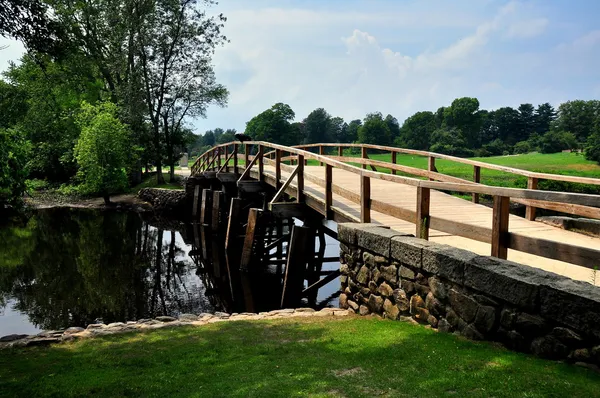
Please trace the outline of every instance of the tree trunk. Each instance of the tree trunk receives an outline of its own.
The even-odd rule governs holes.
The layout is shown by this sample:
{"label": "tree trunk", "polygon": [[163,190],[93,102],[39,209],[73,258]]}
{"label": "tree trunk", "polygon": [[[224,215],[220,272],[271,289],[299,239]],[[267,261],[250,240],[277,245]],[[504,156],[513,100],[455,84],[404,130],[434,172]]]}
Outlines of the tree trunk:
{"label": "tree trunk", "polygon": [[164,185],[165,181],[162,172],[162,157],[160,145],[160,132],[158,124],[154,125],[154,130],[155,137],[154,137],[156,153],[156,157],[157,185]]}
{"label": "tree trunk", "polygon": [[112,202],[110,200],[110,196],[108,195],[103,195],[104,202],[106,206],[108,206],[112,205]]}
{"label": "tree trunk", "polygon": [[172,183],[176,182],[175,175],[175,167],[173,163],[170,166],[170,182]]}

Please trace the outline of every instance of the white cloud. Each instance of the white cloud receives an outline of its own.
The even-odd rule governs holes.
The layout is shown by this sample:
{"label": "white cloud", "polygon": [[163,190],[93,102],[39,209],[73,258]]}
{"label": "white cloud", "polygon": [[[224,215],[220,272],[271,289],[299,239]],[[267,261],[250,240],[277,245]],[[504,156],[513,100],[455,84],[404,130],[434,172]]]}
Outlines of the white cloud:
{"label": "white cloud", "polygon": [[539,18],[535,19],[518,21],[511,25],[507,33],[507,37],[512,38],[531,38],[536,37],[544,33],[549,23],[548,19],[544,18]]}

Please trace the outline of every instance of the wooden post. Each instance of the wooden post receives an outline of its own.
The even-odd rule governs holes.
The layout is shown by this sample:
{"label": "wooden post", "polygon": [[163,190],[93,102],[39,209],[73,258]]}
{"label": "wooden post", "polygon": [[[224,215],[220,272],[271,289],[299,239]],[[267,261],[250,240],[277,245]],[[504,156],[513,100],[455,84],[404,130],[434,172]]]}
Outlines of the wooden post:
{"label": "wooden post", "polygon": [[[480,183],[480,166],[474,166],[473,173],[473,181],[476,183]],[[479,194],[477,193],[472,193],[472,202],[475,203],[479,203]]]}
{"label": "wooden post", "polygon": [[[437,172],[437,170],[435,164],[435,157],[429,156],[428,159],[428,171],[433,172]],[[430,182],[431,181],[435,180],[433,178],[429,178]]]}
{"label": "wooden post", "polygon": [[275,175],[276,183],[275,187],[278,191],[281,186],[281,161],[282,153],[280,149],[276,149],[275,152]]}
{"label": "wooden post", "polygon": [[252,260],[253,254],[254,243],[257,225],[262,212],[262,209],[252,208],[249,211],[248,219],[245,237],[240,263],[240,270],[247,270]]}
{"label": "wooden post", "polygon": [[360,218],[362,223],[370,223],[371,221],[370,211],[371,203],[370,197],[371,195],[370,182],[370,178],[367,176],[361,176],[361,207]]}
{"label": "wooden post", "polygon": [[303,288],[306,266],[309,258],[314,257],[314,247],[315,241],[311,228],[293,225],[288,250],[283,291],[281,301],[281,307],[284,308],[295,305],[300,301]]}
{"label": "wooden post", "polygon": [[220,229],[220,220],[221,204],[223,200],[223,195],[222,191],[213,191],[212,209],[212,213],[211,224],[213,232],[218,232]]}
{"label": "wooden post", "polygon": [[215,153],[217,158],[217,162],[216,166],[217,170],[219,170],[221,166],[221,149],[220,147],[216,149]]}
{"label": "wooden post", "polygon": [[340,146],[338,148],[338,156],[341,157],[343,156],[343,148],[344,147]]}
{"label": "wooden post", "polygon": [[416,223],[416,237],[427,240],[429,239],[430,211],[430,188],[418,187],[417,190],[417,196]]}
{"label": "wooden post", "polygon": [[[534,221],[536,217],[536,208],[532,206],[526,206],[526,219],[532,221]],[[529,189],[536,190],[538,186],[538,179],[534,177],[529,177],[528,180],[527,188]]]}
{"label": "wooden post", "polygon": [[196,185],[194,188],[194,195],[192,213],[193,220],[195,223],[198,215],[198,214],[200,199],[201,194],[200,189],[200,185]]}
{"label": "wooden post", "polygon": [[238,198],[232,198],[230,208],[227,227],[225,245],[226,250],[232,248],[236,239],[238,236],[238,232],[240,221],[240,216],[242,212],[243,204],[242,199]]}
{"label": "wooden post", "polygon": [[492,240],[491,245],[492,245],[491,256],[497,257],[503,259],[507,259],[508,243],[509,210],[509,198],[502,196],[494,196],[493,209]]}
{"label": "wooden post", "polygon": [[[397,152],[393,151],[391,154],[391,160],[392,164],[396,164],[397,162]],[[391,173],[394,175],[398,174],[397,173],[397,171],[393,169],[392,168]]]}
{"label": "wooden post", "polygon": [[[367,152],[367,148],[363,146],[361,148],[361,156],[363,159],[367,159],[368,157]],[[366,169],[368,165],[364,164],[362,166],[363,169]]]}
{"label": "wooden post", "polygon": [[305,160],[303,155],[298,155],[298,159],[297,186],[297,203],[303,203],[304,201],[304,170]]}
{"label": "wooden post", "polygon": [[228,146],[225,146],[224,150],[225,164],[225,168],[224,170],[226,173],[229,172],[229,168],[228,163],[229,163],[228,158],[229,153],[228,152]]}
{"label": "wooden post", "polygon": [[259,144],[257,156],[259,157],[258,160],[258,165],[259,181],[264,181],[264,171],[263,152],[263,146]]}
{"label": "wooden post", "polygon": [[209,225],[211,221],[212,207],[213,191],[209,189],[204,189],[202,193],[202,200],[200,216],[200,223],[204,225]]}
{"label": "wooden post", "polygon": [[[325,154],[324,152],[324,148],[323,146],[319,146],[319,155],[323,156]],[[320,166],[323,166],[324,163],[322,162],[320,162]]]}
{"label": "wooden post", "polygon": [[233,154],[234,152],[233,159],[233,171],[236,175],[238,172],[238,157],[237,159],[238,153],[238,144],[234,144],[233,147]]}
{"label": "wooden post", "polygon": [[244,162],[245,160],[244,168],[246,168],[250,162],[249,158],[250,154],[250,145],[248,144],[244,144],[245,151],[244,156]]}
{"label": "wooden post", "polygon": [[333,192],[332,191],[332,171],[333,167],[327,163],[325,166],[325,219],[329,220],[333,219],[333,215],[331,207],[332,205]]}

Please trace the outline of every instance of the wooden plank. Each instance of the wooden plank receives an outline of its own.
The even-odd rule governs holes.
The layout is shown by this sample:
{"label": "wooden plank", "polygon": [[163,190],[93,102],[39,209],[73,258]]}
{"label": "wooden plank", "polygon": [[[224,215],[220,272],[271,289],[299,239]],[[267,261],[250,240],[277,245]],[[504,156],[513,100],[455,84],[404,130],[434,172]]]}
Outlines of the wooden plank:
{"label": "wooden plank", "polygon": [[238,181],[241,181],[247,178],[248,178],[249,175],[252,168],[257,162],[258,160],[262,158],[263,157],[257,156],[256,156],[248,163],[246,163],[246,167],[244,171],[240,177]]}
{"label": "wooden plank", "polygon": [[[319,149],[319,155],[324,156],[325,154],[324,148],[322,145],[318,147]],[[322,162],[320,162],[319,166],[323,166],[325,164]]]}
{"label": "wooden plank", "polygon": [[196,222],[199,211],[200,197],[201,196],[200,189],[201,189],[200,185],[196,185],[194,188],[194,195],[192,209],[192,218],[194,222]]}
{"label": "wooden plank", "polygon": [[251,146],[248,144],[244,144],[244,167],[247,169],[250,162],[250,156]]}
{"label": "wooden plank", "polygon": [[[366,146],[362,146],[361,149],[361,157],[362,159],[366,159],[368,158],[367,153],[367,148]],[[367,164],[366,163],[362,163],[362,169],[366,169],[367,168]]]}
{"label": "wooden plank", "polygon": [[[397,152],[393,151],[391,153],[391,163],[395,165],[397,162]],[[391,172],[394,175],[398,174],[397,173],[396,169],[393,169],[392,167]]]}
{"label": "wooden plank", "polygon": [[242,181],[238,181],[237,184],[238,189],[242,192],[251,194],[256,193],[264,192],[269,187],[263,182],[259,181],[247,180]]}
{"label": "wooden plank", "polygon": [[270,203],[272,204],[277,202],[285,192],[287,190],[295,176],[297,175],[299,171],[300,165],[297,165],[282,186],[280,187],[278,191],[273,198]]}
{"label": "wooden plank", "polygon": [[564,243],[537,238],[530,237],[522,234],[514,233],[509,233],[509,248],[543,257],[574,264],[591,269],[597,269],[600,263],[600,250],[591,249],[586,247],[576,246]]}
{"label": "wooden plank", "polygon": [[371,189],[370,178],[366,176],[361,176],[361,186],[360,184],[361,191],[360,200],[361,208],[360,206],[361,222],[364,223],[371,223],[371,216],[370,212],[371,208]]}
{"label": "wooden plank", "polygon": [[213,191],[212,207],[212,211],[211,224],[213,232],[217,232],[220,230],[221,212],[221,207],[223,200],[223,195],[222,191]]}
{"label": "wooden plank", "polygon": [[[433,156],[429,156],[428,159],[428,171],[431,172],[437,172],[437,169],[435,165],[435,159],[437,159]],[[434,179],[430,177],[429,179],[430,181]]]}
{"label": "wooden plank", "polygon": [[301,220],[305,220],[307,213],[307,209],[305,203],[269,203],[269,210],[276,216],[280,218],[297,218]]}
{"label": "wooden plank", "polygon": [[429,239],[430,209],[430,190],[427,188],[417,187],[417,206],[415,222],[416,222],[416,237],[427,240]]}
{"label": "wooden plank", "polygon": [[535,200],[521,199],[511,198],[511,201],[536,208],[542,208],[559,212],[576,215],[588,218],[600,219],[600,208],[564,203],[559,203]]}
{"label": "wooden plank", "polygon": [[276,182],[275,187],[278,191],[280,189],[282,185],[281,180],[281,160],[282,154],[281,150],[277,149],[275,151],[275,180]]}
{"label": "wooden plank", "polygon": [[251,263],[253,259],[254,249],[255,236],[257,232],[257,227],[259,219],[262,213],[262,210],[255,208],[251,208],[249,212],[245,236],[240,263],[240,270],[248,270]]}
{"label": "wooden plank", "polygon": [[233,171],[236,175],[238,172],[238,145],[239,144],[235,143],[233,145]]}
{"label": "wooden plank", "polygon": [[[526,207],[526,213],[525,218],[530,221],[534,221],[536,216],[536,208],[530,205],[529,205],[527,206]],[[532,190],[536,190],[538,185],[538,179],[533,177],[529,177],[528,180],[527,188]]]}
{"label": "wooden plank", "polygon": [[259,145],[258,148],[258,152],[256,158],[258,158],[258,169],[259,181],[264,181],[264,170],[263,153],[264,149],[263,145]]}
{"label": "wooden plank", "polygon": [[[283,292],[281,300],[281,307],[286,308],[294,306],[300,301],[302,294],[304,279],[307,263],[310,257],[314,256],[314,250],[315,240],[311,228],[293,225],[288,250],[285,274]],[[299,159],[299,165],[303,163]]]}
{"label": "wooden plank", "polygon": [[202,198],[200,216],[200,223],[203,225],[210,225],[212,213],[212,205],[213,191],[209,189],[204,189],[202,192]]}
{"label": "wooden plank", "polygon": [[331,207],[333,203],[332,177],[332,166],[326,164],[325,169],[325,192],[324,190],[325,198],[325,219],[332,219]]}
{"label": "wooden plank", "polygon": [[231,201],[226,233],[225,246],[226,250],[234,247],[236,238],[237,238],[239,225],[240,225],[241,221],[240,217],[242,213],[243,203],[242,199],[238,198],[232,198]]}
{"label": "wooden plank", "polygon": [[[318,281],[309,286],[301,292],[302,296],[305,296],[319,289],[337,278],[341,275],[341,271],[340,270],[336,270],[334,271]],[[339,258],[337,258],[337,261],[339,261]]]}
{"label": "wooden plank", "polygon": [[492,232],[492,239],[491,244],[492,248],[491,252],[491,256],[506,259],[508,251],[508,235],[509,213],[509,198],[502,196],[494,196]]}
{"label": "wooden plank", "polygon": [[296,199],[297,203],[303,203],[304,201],[304,173],[305,159],[303,155],[299,155],[298,158],[297,184],[297,195]]}
{"label": "wooden plank", "polygon": [[[473,181],[478,184],[480,183],[481,173],[481,168],[478,166],[474,166],[473,169]],[[479,194],[477,193],[472,193],[472,202],[475,203],[479,203]]]}

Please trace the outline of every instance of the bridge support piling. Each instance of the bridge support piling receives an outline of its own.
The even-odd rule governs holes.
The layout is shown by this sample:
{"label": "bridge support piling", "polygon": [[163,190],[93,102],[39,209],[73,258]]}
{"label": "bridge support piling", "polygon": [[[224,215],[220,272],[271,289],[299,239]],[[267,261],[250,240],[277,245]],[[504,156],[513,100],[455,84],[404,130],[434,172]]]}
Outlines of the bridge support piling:
{"label": "bridge support piling", "polygon": [[288,251],[286,265],[284,284],[280,307],[285,308],[293,306],[301,299],[307,263],[310,255],[314,257],[314,235],[311,228],[302,226],[294,225],[292,229]]}

